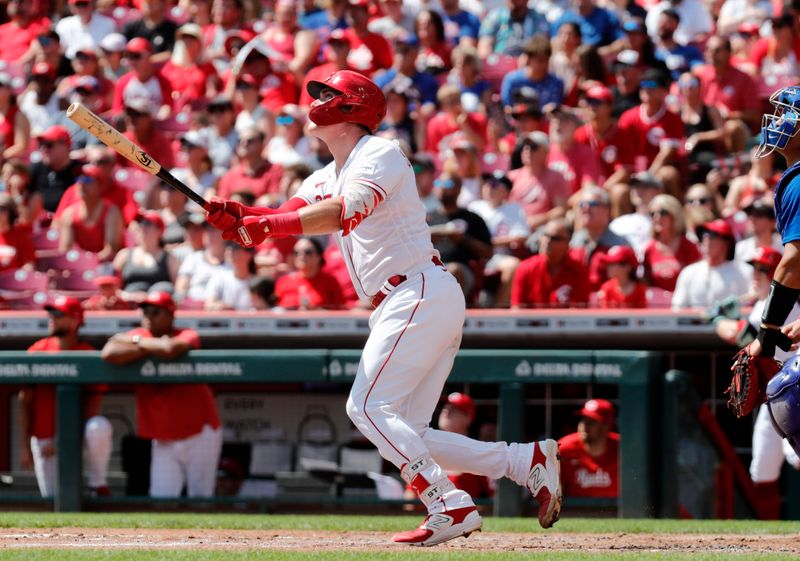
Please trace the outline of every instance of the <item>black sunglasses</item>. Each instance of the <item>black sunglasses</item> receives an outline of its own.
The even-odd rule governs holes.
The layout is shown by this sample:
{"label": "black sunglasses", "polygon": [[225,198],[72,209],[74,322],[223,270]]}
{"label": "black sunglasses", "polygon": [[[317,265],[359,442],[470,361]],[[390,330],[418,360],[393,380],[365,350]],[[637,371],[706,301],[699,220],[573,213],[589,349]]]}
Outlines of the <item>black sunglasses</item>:
{"label": "black sunglasses", "polygon": [[766,266],[762,265],[754,265],[754,271],[769,275],[772,273],[772,269]]}
{"label": "black sunglasses", "polygon": [[315,255],[316,251],[312,249],[306,249],[304,250],[294,250],[294,255],[298,256],[302,255],[306,256]]}
{"label": "black sunglasses", "polygon": [[214,114],[232,110],[232,106],[228,104],[222,104],[218,105],[210,105],[207,109],[210,114]]}
{"label": "black sunglasses", "polygon": [[703,205],[707,204],[711,202],[711,198],[707,197],[700,197],[702,198],[692,199],[688,199],[686,200],[686,204],[693,205]]}
{"label": "black sunglasses", "polygon": [[157,306],[150,305],[146,305],[141,307],[142,313],[145,315],[156,315],[165,309]]}
{"label": "black sunglasses", "polygon": [[543,233],[542,236],[547,238],[555,242],[563,242],[568,241],[570,240],[569,236],[564,236],[548,234],[549,233]]}
{"label": "black sunglasses", "polygon": [[138,60],[142,57],[140,53],[126,52],[124,55],[126,59],[133,60]]}
{"label": "black sunglasses", "polygon": [[51,310],[48,310],[49,315],[53,317],[54,318],[61,318],[66,317],[67,313],[66,315],[63,311],[53,309],[49,309]]}

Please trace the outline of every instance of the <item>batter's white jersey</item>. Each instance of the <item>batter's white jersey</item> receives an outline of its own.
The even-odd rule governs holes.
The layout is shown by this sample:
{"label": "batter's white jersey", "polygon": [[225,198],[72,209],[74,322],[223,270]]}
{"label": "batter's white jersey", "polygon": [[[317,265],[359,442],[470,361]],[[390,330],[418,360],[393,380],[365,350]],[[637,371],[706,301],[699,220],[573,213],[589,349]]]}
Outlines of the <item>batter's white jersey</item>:
{"label": "batter's white jersey", "polygon": [[394,141],[367,135],[358,142],[337,176],[334,162],[309,176],[295,195],[310,204],[333,197],[345,196],[348,210],[361,205],[360,211],[368,216],[348,234],[338,231],[335,238],[347,265],[354,286],[361,299],[369,299],[377,293],[386,280],[395,275],[411,275],[430,266],[432,257],[439,255],[433,246],[424,208],[417,191],[415,176],[411,164]]}

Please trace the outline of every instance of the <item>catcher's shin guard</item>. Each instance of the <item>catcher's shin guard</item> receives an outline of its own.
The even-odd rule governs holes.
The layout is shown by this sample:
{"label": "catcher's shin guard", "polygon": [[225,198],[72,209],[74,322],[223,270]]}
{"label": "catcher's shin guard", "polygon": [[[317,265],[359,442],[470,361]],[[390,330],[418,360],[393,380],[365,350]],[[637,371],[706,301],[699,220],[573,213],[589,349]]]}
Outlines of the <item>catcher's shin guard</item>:
{"label": "catcher's shin guard", "polygon": [[800,356],[795,356],[788,360],[778,373],[769,382],[766,389],[767,405],[771,420],[777,432],[790,443],[793,449],[800,455]]}

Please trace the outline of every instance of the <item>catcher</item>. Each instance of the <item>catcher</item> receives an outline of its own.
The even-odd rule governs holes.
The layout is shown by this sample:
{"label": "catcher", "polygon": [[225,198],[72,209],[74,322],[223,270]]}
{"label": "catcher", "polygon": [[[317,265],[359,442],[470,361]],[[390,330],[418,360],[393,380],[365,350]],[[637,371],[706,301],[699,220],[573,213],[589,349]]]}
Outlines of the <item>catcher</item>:
{"label": "catcher", "polygon": [[[721,339],[741,347],[747,346],[757,335],[765,302],[774,273],[782,257],[781,253],[769,246],[760,246],[748,263],[754,268],[750,293],[743,297],[727,299],[710,309],[707,315]],[[752,458],[749,468],[750,476],[757,490],[755,508],[760,519],[779,519],[781,510],[780,474],[785,460],[796,469],[800,469],[800,460],[787,440],[782,440],[782,434],[777,432],[771,420],[768,407],[760,406],[753,426],[752,443]],[[739,303],[752,303],[752,310],[746,318],[741,317]],[[793,354],[777,349],[775,358],[784,362]],[[795,321],[800,315],[800,305],[795,304],[788,318]]]}
{"label": "catcher", "polygon": [[800,129],[800,85],[777,90],[770,98],[770,102],[775,108],[774,113],[763,115],[760,145],[756,152],[756,158],[764,157],[776,151],[784,157],[788,167],[776,187],[774,199],[777,228],[782,237],[784,252],[774,274],[761,318],[757,338],[738,354],[732,367],[733,377],[729,390],[730,396],[729,404],[737,416],[741,417],[749,414],[757,405],[766,401],[771,420],[779,434],[790,442],[796,451],[800,450],[800,416],[794,412],[793,404],[800,404],[800,389],[797,358],[790,359],[783,369],[781,376],[773,376],[782,368],[774,358],[777,347],[788,352],[793,346],[793,341],[800,339],[800,321],[785,325],[788,316],[800,296],[800,143],[794,139]]}

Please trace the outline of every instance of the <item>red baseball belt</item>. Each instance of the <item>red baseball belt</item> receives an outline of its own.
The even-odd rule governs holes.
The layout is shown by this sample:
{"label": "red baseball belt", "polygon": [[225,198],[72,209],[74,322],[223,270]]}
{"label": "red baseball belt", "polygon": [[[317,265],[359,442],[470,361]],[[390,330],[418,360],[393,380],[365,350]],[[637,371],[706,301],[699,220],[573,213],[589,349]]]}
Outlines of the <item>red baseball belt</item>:
{"label": "red baseball belt", "polygon": [[[391,292],[396,287],[406,281],[408,277],[405,275],[394,275],[385,281],[380,290],[371,298],[370,302],[373,309],[376,309]],[[431,262],[438,266],[444,268],[443,262],[436,256],[432,256]]]}

